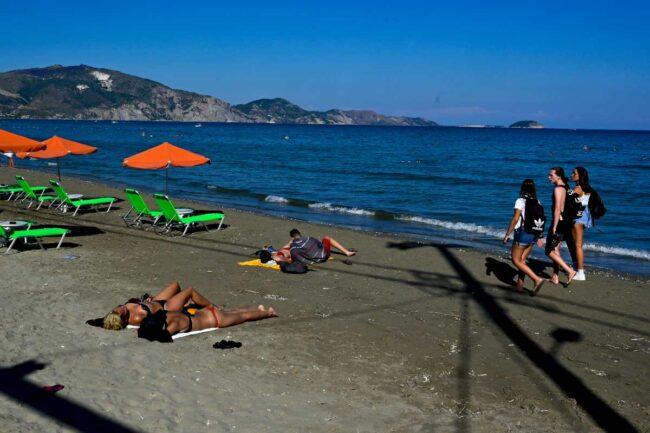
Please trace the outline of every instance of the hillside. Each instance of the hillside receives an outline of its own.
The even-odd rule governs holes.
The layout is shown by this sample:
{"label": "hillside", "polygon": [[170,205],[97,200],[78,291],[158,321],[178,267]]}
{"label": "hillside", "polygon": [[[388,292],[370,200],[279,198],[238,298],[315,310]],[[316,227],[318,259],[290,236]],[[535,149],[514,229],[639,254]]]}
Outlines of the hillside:
{"label": "hillside", "polygon": [[308,111],[282,98],[262,99],[243,104],[233,106],[233,108],[258,121],[272,123],[305,124],[350,125],[384,125],[407,126],[438,126],[435,122],[418,118],[391,116],[385,116],[369,110],[346,110],[334,109],[327,111]]}
{"label": "hillside", "polygon": [[544,126],[538,122],[533,120],[522,120],[514,123],[509,126],[511,128],[525,128],[536,129],[540,129],[544,128]]}
{"label": "hillside", "polygon": [[335,109],[324,112],[306,110],[284,99],[262,99],[245,104],[233,106],[226,102],[214,97],[171,88],[161,83],[112,70],[84,65],[66,67],[58,65],[48,67],[19,70],[0,73],[0,118],[26,118],[108,120],[151,120],[262,123],[357,125],[380,125],[435,126],[435,122],[417,118],[386,116],[370,111],[341,110]]}

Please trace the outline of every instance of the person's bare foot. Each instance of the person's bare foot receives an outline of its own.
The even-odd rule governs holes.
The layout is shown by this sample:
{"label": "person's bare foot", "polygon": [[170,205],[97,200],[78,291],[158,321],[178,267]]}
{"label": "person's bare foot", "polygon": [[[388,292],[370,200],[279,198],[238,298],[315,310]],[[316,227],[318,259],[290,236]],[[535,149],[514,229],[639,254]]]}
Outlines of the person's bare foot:
{"label": "person's bare foot", "polygon": [[572,269],[568,274],[567,282],[564,285],[565,288],[569,286],[573,279],[577,274],[577,271],[576,271]]}
{"label": "person's bare foot", "polygon": [[557,285],[558,283],[559,285],[559,276],[557,274],[553,274],[550,279],[549,281],[553,284]]}
{"label": "person's bare foot", "polygon": [[278,315],[273,308],[274,307],[269,307],[267,311],[268,315],[268,317],[278,317]]}
{"label": "person's bare foot", "polygon": [[524,283],[522,280],[518,280],[517,283],[512,286],[514,290],[518,293],[522,293],[524,292],[523,285],[524,287]]}
{"label": "person's bare foot", "polygon": [[531,293],[531,296],[536,296],[537,294],[540,290],[543,285],[546,281],[546,280],[542,278],[535,284],[534,289]]}
{"label": "person's bare foot", "polygon": [[264,305],[260,304],[261,305],[258,305],[257,309],[263,312],[266,312],[266,307]]}
{"label": "person's bare foot", "polygon": [[350,249],[345,253],[347,257],[351,257],[357,254],[357,251],[354,249]]}

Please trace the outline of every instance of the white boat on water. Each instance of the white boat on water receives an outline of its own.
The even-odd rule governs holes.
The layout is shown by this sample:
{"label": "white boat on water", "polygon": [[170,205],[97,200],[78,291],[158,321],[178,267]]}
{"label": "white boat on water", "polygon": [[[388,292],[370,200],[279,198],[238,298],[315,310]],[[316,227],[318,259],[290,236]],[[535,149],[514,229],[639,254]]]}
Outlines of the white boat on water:
{"label": "white boat on water", "polygon": [[202,127],[202,124],[200,123],[193,125],[197,128]]}

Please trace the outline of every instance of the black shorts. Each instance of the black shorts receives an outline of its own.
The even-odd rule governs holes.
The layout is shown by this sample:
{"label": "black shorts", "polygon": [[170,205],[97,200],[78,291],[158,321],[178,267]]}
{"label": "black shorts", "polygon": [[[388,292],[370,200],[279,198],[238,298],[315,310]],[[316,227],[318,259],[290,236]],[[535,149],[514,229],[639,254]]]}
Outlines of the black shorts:
{"label": "black shorts", "polygon": [[564,233],[558,230],[553,235],[550,229],[546,239],[545,252],[546,255],[550,254],[554,249],[564,241]]}

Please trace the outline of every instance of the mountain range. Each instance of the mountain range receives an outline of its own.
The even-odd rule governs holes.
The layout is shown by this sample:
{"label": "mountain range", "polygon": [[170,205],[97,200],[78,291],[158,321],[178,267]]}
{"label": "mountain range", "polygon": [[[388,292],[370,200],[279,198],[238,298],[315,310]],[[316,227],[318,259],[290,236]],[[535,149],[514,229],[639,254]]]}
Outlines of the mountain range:
{"label": "mountain range", "polygon": [[215,97],[172,88],[160,83],[113,70],[84,65],[70,66],[53,65],[49,67],[17,70],[0,73],[0,118],[76,119],[81,120],[148,120],[171,121],[298,124],[436,126],[435,122],[419,118],[383,115],[369,110],[349,110],[333,109],[326,111],[314,111],[306,110],[282,98],[256,100],[246,104],[232,105]]}

